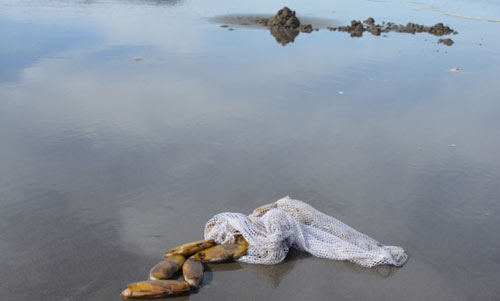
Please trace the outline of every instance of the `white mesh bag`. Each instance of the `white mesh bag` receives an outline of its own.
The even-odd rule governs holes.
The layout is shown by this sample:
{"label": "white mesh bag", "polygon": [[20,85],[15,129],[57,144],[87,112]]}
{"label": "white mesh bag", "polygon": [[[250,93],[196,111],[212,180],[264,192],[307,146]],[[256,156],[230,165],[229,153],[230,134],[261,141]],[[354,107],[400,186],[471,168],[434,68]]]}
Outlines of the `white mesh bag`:
{"label": "white mesh bag", "polygon": [[286,197],[273,203],[258,208],[249,216],[238,213],[222,213],[215,216],[207,222],[204,233],[205,239],[214,239],[218,244],[234,242],[235,235],[242,234],[249,244],[246,254],[237,261],[255,264],[277,264],[283,260],[291,247],[311,254],[318,257],[336,260],[346,260],[367,267],[387,264],[397,266],[403,266],[409,257],[402,248],[394,246],[386,246],[348,226],[340,221],[317,210],[303,202]]}

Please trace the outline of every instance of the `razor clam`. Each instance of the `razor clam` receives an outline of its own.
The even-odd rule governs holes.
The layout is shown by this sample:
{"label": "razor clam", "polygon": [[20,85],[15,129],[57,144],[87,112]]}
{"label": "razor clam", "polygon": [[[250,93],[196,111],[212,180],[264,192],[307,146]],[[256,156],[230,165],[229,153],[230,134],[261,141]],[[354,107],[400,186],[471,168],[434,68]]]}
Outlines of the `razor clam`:
{"label": "razor clam", "polygon": [[122,292],[122,297],[133,298],[150,298],[161,297],[169,295],[176,295],[190,290],[190,287],[188,283],[184,281],[174,280],[149,280],[129,284],[126,289]]}

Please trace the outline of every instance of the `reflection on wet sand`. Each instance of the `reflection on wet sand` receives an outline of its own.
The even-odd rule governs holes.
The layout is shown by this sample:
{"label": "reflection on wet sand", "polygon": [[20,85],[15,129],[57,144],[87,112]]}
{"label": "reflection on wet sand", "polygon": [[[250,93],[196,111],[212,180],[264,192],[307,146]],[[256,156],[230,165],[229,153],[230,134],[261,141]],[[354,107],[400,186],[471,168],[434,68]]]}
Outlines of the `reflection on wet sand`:
{"label": "reflection on wet sand", "polygon": [[298,261],[301,260],[313,257],[310,254],[298,251],[294,249],[290,249],[289,253],[283,262],[279,264],[273,265],[250,264],[235,262],[216,264],[205,264],[205,272],[203,281],[201,287],[209,286],[214,276],[213,274],[239,270],[243,269],[249,271],[257,277],[262,279],[264,283],[268,283],[273,288],[279,287],[280,282],[283,277],[291,271],[292,271]]}
{"label": "reflection on wet sand", "polygon": [[[262,279],[262,282],[268,284],[271,288],[275,289],[279,287],[282,280],[285,276],[294,270],[297,264],[305,260],[329,260],[323,259],[316,259],[310,254],[293,249],[290,250],[285,259],[282,263],[274,265],[269,265],[239,264],[228,267],[225,265],[217,265],[221,268],[213,269],[214,265],[211,265],[211,271],[230,271],[241,268],[248,271],[256,277]],[[394,276],[400,268],[388,265],[383,265],[372,268],[365,268],[359,265],[345,261],[339,264],[356,273],[372,276],[384,279]]]}
{"label": "reflection on wet sand", "polygon": [[241,270],[243,268],[241,264],[238,262],[226,262],[228,263],[214,264],[204,264],[204,270],[203,279],[198,289],[194,291],[195,294],[199,291],[211,286],[211,284],[213,281],[214,277],[214,273],[223,273],[225,272]]}
{"label": "reflection on wet sand", "polygon": [[288,29],[274,28],[270,28],[270,32],[273,37],[274,37],[276,41],[284,46],[289,43],[293,43],[295,39],[299,34],[299,31],[295,29]]}
{"label": "reflection on wet sand", "polygon": [[235,271],[243,268],[241,263],[237,262],[228,262],[224,263],[220,263],[206,264],[205,263],[206,271],[213,272],[214,272]]}
{"label": "reflection on wet sand", "polygon": [[246,269],[256,276],[263,279],[265,283],[269,283],[272,288],[276,288],[279,287],[282,278],[291,271],[292,271],[298,261],[303,259],[313,257],[309,253],[302,252],[292,249],[291,248],[284,261],[279,264],[273,265],[262,265],[244,264],[244,269]]}
{"label": "reflection on wet sand", "polygon": [[390,265],[382,265],[376,266],[372,268],[365,268],[356,264],[351,263],[346,261],[347,262],[343,262],[344,266],[358,273],[359,273],[376,276],[382,278],[388,278],[394,275],[401,268]]}

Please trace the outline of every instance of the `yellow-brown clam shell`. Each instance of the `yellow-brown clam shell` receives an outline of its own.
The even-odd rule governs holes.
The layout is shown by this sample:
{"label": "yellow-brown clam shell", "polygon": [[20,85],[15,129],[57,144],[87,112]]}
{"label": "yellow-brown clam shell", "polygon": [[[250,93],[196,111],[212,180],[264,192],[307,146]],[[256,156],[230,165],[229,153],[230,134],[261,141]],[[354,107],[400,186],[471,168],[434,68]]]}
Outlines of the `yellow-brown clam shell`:
{"label": "yellow-brown clam shell", "polygon": [[201,241],[196,241],[184,244],[165,252],[165,257],[168,257],[174,255],[181,255],[186,257],[190,256],[195,253],[204,249],[215,246],[216,245],[214,241],[212,240],[199,240]]}
{"label": "yellow-brown clam shell", "polygon": [[150,273],[149,271],[149,276],[151,280],[158,280],[167,279],[173,276],[183,265],[185,261],[185,257],[181,255],[173,255],[166,258],[151,268]]}
{"label": "yellow-brown clam shell", "polygon": [[205,263],[215,263],[229,261],[240,257],[245,254],[247,247],[243,244],[224,244],[220,245],[217,245],[213,247],[197,252],[193,257]]}
{"label": "yellow-brown clam shell", "polygon": [[169,295],[174,295],[182,293],[190,290],[190,287],[188,283],[184,281],[172,280],[149,280],[129,284],[125,290],[122,293],[123,296],[129,298],[150,298],[161,297]]}
{"label": "yellow-brown clam shell", "polygon": [[204,269],[203,265],[200,260],[197,259],[193,257],[190,257],[190,258],[186,260],[183,266],[183,272],[184,280],[190,284],[193,287],[197,288],[201,282],[202,281]]}

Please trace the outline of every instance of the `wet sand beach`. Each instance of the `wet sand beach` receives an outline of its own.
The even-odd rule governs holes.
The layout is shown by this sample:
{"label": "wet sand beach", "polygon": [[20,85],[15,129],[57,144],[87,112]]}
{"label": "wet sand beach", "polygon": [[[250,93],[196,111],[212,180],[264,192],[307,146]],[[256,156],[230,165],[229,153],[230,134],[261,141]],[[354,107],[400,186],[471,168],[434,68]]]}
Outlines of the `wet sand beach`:
{"label": "wet sand beach", "polygon": [[[121,300],[120,293],[128,283],[147,279],[149,269],[161,259],[165,251],[183,243],[202,239],[204,224],[219,212],[251,213],[253,209],[286,196],[301,200],[387,245],[402,246],[411,256],[402,268],[384,266],[368,269],[350,263],[320,259],[294,250],[280,265],[266,266],[240,263],[208,264],[201,289],[173,300],[497,300],[500,295],[500,96],[500,22],[500,4],[490,1],[328,1],[312,2],[246,1],[129,0],[67,1],[0,0],[0,300]],[[353,38],[349,33],[327,30],[371,17],[380,23],[433,25],[440,22],[458,32],[455,36],[390,32]],[[301,32],[287,40],[263,27],[235,23],[235,16],[268,17],[286,5],[319,31]],[[452,38],[452,47],[438,42],[440,38]]]}

